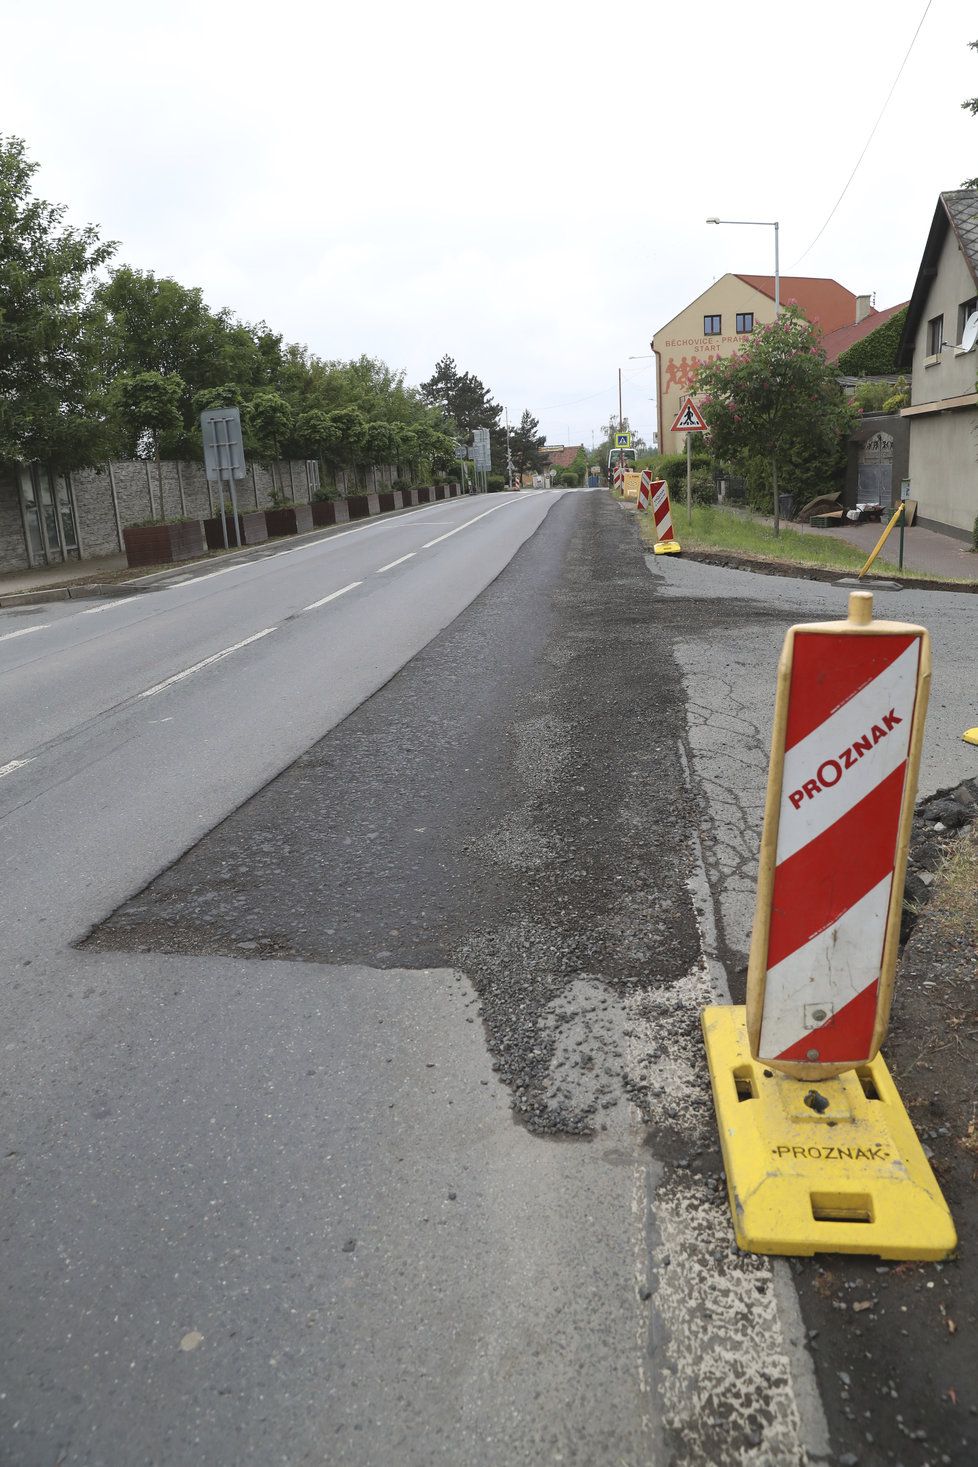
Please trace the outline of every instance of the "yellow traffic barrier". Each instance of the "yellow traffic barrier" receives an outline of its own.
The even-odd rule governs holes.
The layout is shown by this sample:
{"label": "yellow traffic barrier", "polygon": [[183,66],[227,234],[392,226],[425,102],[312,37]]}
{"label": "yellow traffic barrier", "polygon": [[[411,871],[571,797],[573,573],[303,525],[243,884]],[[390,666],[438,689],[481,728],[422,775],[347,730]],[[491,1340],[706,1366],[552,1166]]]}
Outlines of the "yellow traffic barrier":
{"label": "yellow traffic barrier", "polygon": [[677,555],[681,553],[681,547],[679,542],[674,539],[656,542],[653,547],[653,553],[656,555]]}
{"label": "yellow traffic barrier", "polygon": [[639,492],[641,483],[641,472],[630,472],[626,471],[624,475],[623,496],[625,500],[637,500],[639,496]]}
{"label": "yellow traffic barrier", "polygon": [[964,740],[970,744],[978,745],[978,727],[967,729],[962,736]]}
{"label": "yellow traffic barrier", "polygon": [[872,552],[858,574],[859,579],[866,575],[885,543],[891,531],[905,511],[905,502],[901,501],[886,527]]}
{"label": "yellow traffic barrier", "polygon": [[956,1246],[954,1224],[878,1049],[886,1033],[897,953],[907,855],[930,678],[929,636],[923,627],[872,619],[872,595],[851,592],[848,620],[790,627],[779,664],[746,1007],[704,1011],[703,1026],[737,1240],[747,1250],[765,1253],[859,1252],[894,1258],[942,1258]]}
{"label": "yellow traffic barrier", "polygon": [[745,1252],[800,1256],[824,1253],[866,1254],[897,1260],[944,1258],[956,1249],[956,1231],[947,1206],[882,1056],[844,1075],[808,1084],[771,1070],[751,1055],[744,1007],[705,1008],[702,1019],[736,1241]]}

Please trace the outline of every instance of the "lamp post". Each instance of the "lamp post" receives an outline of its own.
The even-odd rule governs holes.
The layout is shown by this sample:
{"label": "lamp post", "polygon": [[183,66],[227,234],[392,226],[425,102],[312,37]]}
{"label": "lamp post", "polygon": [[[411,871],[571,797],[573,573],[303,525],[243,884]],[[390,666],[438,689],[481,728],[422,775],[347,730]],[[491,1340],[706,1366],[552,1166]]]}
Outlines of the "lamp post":
{"label": "lamp post", "polygon": [[730,220],[712,217],[705,219],[707,223],[718,225],[743,225],[761,227],[774,227],[775,277],[775,305],[776,315],[780,314],[780,281],[779,258],[779,221]]}
{"label": "lamp post", "polygon": [[[742,225],[760,227],[772,227],[774,231],[775,273],[775,307],[776,319],[780,312],[779,228],[779,221],[735,220],[726,220],[710,216],[705,222],[718,225]],[[780,512],[777,467],[777,459],[775,455],[772,459],[772,477],[774,521],[774,536],[778,536],[780,532]]]}

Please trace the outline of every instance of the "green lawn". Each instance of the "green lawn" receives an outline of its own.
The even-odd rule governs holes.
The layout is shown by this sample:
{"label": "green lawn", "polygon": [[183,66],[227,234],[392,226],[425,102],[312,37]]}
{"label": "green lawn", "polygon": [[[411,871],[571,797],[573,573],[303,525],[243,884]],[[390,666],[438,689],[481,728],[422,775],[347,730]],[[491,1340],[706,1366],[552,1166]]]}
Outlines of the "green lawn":
{"label": "green lawn", "polygon": [[[747,556],[843,571],[859,571],[867,558],[867,553],[842,541],[809,532],[783,527],[779,536],[775,538],[771,524],[741,511],[735,511],[716,506],[694,506],[692,525],[688,526],[685,507],[674,503],[672,509],[674,529],[680,544],[691,548],[727,550]],[[902,574],[894,564],[878,557],[866,579],[876,574],[890,576]],[[651,544],[656,540],[651,514],[643,513],[639,517],[643,537]],[[893,545],[898,531],[894,529],[891,538]],[[920,577],[922,572],[911,572]]]}

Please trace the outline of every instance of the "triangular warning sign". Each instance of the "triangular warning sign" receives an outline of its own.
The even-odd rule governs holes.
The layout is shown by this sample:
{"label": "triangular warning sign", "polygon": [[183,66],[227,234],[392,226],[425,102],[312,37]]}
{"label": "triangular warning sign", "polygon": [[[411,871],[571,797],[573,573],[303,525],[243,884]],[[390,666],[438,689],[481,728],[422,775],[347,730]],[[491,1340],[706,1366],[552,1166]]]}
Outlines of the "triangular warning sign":
{"label": "triangular warning sign", "polygon": [[690,431],[707,431],[707,425],[695,403],[691,397],[687,397],[683,402],[671,428],[671,432]]}

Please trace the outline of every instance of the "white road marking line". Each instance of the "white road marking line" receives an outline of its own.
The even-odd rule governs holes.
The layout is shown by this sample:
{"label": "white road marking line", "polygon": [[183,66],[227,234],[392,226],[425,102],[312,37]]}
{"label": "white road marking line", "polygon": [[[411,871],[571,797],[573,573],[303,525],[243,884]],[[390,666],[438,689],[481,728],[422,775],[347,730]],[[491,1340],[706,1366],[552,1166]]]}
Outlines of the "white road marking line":
{"label": "white road marking line", "polygon": [[15,631],[0,635],[0,642],[20,637],[46,628],[52,624],[47,623],[19,629]]}
{"label": "white road marking line", "polygon": [[362,581],[355,581],[340,589],[303,608],[304,611],[309,611],[320,607],[334,600],[343,595],[347,592],[363,584]]}
{"label": "white road marking line", "polygon": [[276,630],[276,627],[269,627],[217,653],[210,656],[140,693],[139,698],[147,698],[156,694],[202,669],[265,637]]}
{"label": "white road marking line", "polygon": [[209,579],[248,567],[253,562],[247,562],[239,565],[228,566],[201,576],[192,577],[187,580],[174,583],[164,589],[173,589],[179,587],[196,585]]}
{"label": "white road marking line", "polygon": [[0,779],[14,772],[18,769],[33,761],[32,757],[25,759],[15,759],[0,767]]}
{"label": "white road marking line", "polygon": [[397,566],[414,557],[417,552],[411,552],[384,566],[378,569],[375,573],[380,574],[385,572]]}
{"label": "white road marking line", "polygon": [[[422,516],[433,510],[444,512],[444,504],[439,502],[418,510],[411,516],[401,515],[395,520],[370,521],[352,526],[339,532],[302,545],[278,551],[261,559],[275,559],[310,550],[328,547],[340,539],[353,534],[361,534],[371,530],[387,530],[395,528],[403,528],[404,524]],[[428,521],[427,524],[434,524],[438,521]]]}
{"label": "white road marking line", "polygon": [[441,536],[437,537],[423,545],[422,548],[429,548],[460,532],[475,523],[502,508],[509,507],[512,502],[497,505]]}
{"label": "white road marking line", "polygon": [[137,599],[136,595],[112,599],[101,605],[86,609],[80,613],[86,615],[97,614],[109,610],[128,603]]}

